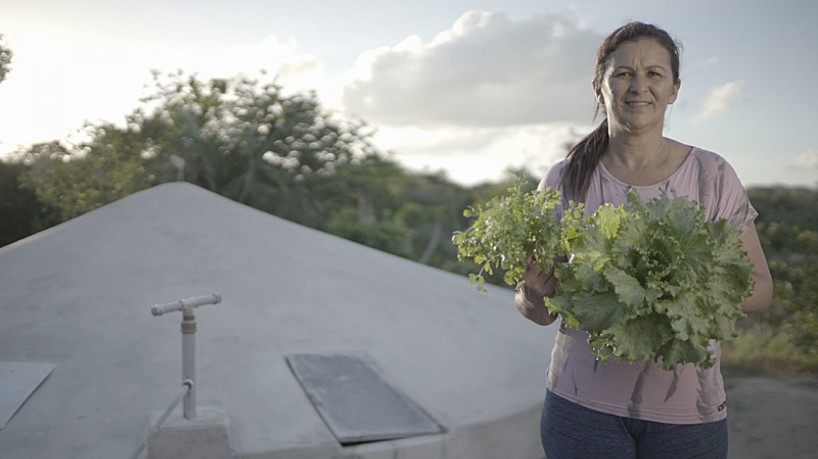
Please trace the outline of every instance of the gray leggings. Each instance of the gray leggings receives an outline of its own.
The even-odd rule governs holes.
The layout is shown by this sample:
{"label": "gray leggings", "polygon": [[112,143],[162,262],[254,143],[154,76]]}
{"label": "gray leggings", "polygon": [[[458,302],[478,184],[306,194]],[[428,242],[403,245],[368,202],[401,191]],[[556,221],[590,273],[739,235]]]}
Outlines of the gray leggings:
{"label": "gray leggings", "polygon": [[589,409],[558,396],[548,391],[545,399],[541,423],[541,437],[544,450],[548,459],[580,458],[585,459],[601,458],[620,459],[646,458],[675,459],[726,459],[728,446],[728,432],[726,419],[710,423],[686,425],[670,424],[632,419],[608,414]]}

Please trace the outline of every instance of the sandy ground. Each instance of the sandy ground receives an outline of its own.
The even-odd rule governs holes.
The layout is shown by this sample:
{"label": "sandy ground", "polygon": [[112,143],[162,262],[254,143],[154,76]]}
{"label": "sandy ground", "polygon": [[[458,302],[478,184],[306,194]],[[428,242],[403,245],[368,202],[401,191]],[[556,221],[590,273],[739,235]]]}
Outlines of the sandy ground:
{"label": "sandy ground", "polygon": [[770,376],[724,377],[728,397],[729,459],[785,459],[818,458],[818,375],[774,377]]}

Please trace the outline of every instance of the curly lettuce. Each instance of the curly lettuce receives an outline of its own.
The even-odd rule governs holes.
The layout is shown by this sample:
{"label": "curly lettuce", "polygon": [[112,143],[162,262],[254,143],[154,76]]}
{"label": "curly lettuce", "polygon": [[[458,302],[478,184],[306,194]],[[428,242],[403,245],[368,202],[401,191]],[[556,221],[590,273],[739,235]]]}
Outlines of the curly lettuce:
{"label": "curly lettuce", "polygon": [[[554,269],[559,282],[557,296],[543,299],[550,312],[559,312],[565,325],[588,332],[590,348],[601,362],[616,359],[628,362],[660,361],[666,370],[687,362],[708,368],[715,363],[709,345],[711,340],[729,340],[736,336],[735,321],[742,316],[741,303],[753,290],[752,265],[742,249],[739,232],[725,221],[709,222],[699,204],[674,194],[663,193],[659,198],[646,202],[632,189],[624,206],[602,205],[592,216],[584,217],[582,204],[569,203],[560,222],[553,211],[561,204],[561,193],[552,189],[524,192],[522,183],[517,183],[503,196],[497,196],[484,205],[465,209],[464,216],[476,218],[471,227],[452,236],[460,260],[471,259],[481,268],[469,277],[479,290],[484,290],[484,275],[501,269],[505,284],[519,287],[530,255],[545,272]],[[554,255],[569,255],[569,263],[554,264]]]}
{"label": "curly lettuce", "polygon": [[560,284],[558,295],[545,301],[551,311],[560,313],[565,324],[588,332],[590,346],[598,359],[606,361],[612,358],[628,362],[661,361],[663,368],[672,369],[678,364],[691,363],[707,368],[714,364],[714,358],[708,347],[710,340],[727,340],[735,337],[735,320],[742,316],[741,302],[752,291],[751,264],[741,246],[739,232],[725,221],[708,222],[701,207],[688,199],[665,193],[655,200],[646,202],[632,189],[624,206],[602,205],[592,216],[565,224],[579,225],[570,244],[571,262],[555,267]]}

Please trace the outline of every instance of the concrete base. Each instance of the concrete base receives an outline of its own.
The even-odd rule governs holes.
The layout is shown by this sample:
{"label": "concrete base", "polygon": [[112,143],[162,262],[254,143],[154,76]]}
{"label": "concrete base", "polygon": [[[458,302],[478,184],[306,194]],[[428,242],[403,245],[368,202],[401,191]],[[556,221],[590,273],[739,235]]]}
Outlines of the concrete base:
{"label": "concrete base", "polygon": [[[227,459],[232,456],[229,440],[229,419],[223,411],[210,407],[197,407],[197,418],[190,420],[184,418],[181,412],[172,414],[149,441],[148,446],[148,459]],[[150,417],[149,426],[151,427],[156,423],[163,413],[155,412]]]}

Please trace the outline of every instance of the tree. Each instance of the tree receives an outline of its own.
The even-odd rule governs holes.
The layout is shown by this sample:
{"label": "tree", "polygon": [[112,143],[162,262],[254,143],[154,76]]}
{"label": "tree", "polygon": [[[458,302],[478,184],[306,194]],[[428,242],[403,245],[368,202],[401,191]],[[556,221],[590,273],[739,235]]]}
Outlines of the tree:
{"label": "tree", "polygon": [[4,35],[0,34],[0,84],[5,80],[7,74],[11,68],[10,66],[13,55],[12,51],[4,46],[2,41]]}
{"label": "tree", "polygon": [[818,232],[818,188],[777,186],[775,187],[755,187],[748,190],[749,197],[753,205],[759,213],[758,221],[764,223],[785,222],[789,225]]}
{"label": "tree", "polygon": [[60,210],[61,218],[70,218],[144,188],[176,179],[177,173],[171,159],[183,165],[182,178],[238,201],[301,223],[309,224],[315,218],[317,201],[310,199],[310,183],[318,178],[332,175],[338,166],[377,152],[369,140],[370,134],[362,123],[340,120],[323,110],[314,93],[286,95],[275,82],[262,83],[249,79],[199,81],[196,77],[179,72],[169,75],[154,74],[154,92],[143,100],[143,104],[126,117],[125,128],[109,123],[85,127],[92,140],[78,145],[37,145],[24,154],[28,163],[49,163],[48,167],[34,167],[26,176],[25,183],[36,190],[38,198]]}
{"label": "tree", "polygon": [[818,275],[818,229],[817,208],[818,188],[780,187],[756,187],[748,190],[751,201],[760,214],[755,225],[768,260],[774,283],[773,302],[769,310],[764,313],[750,316],[738,321],[739,335],[737,341],[725,343],[724,353],[730,366],[741,366],[745,370],[778,371],[818,371],[818,285],[814,282]]}
{"label": "tree", "polygon": [[[8,244],[47,227],[43,212],[34,192],[20,188],[20,177],[25,165],[0,159],[0,199],[0,246]],[[11,50],[3,46],[2,34],[0,34],[0,84],[4,81],[10,69],[10,65],[13,54]]]}
{"label": "tree", "polygon": [[335,173],[315,181],[310,188],[312,197],[316,202],[322,221],[316,221],[316,228],[401,256],[432,265],[434,255],[441,249],[449,249],[440,242],[447,239],[456,226],[452,219],[446,220],[447,210],[454,212],[455,203],[450,202],[450,198],[458,187],[443,179],[439,188],[433,185],[436,179],[434,175],[411,173],[392,160],[382,155],[368,155],[358,160],[337,166]]}
{"label": "tree", "polygon": [[22,163],[0,160],[0,207],[0,247],[11,243],[50,226],[46,211],[41,205],[33,191],[20,187],[20,176],[25,167]]}
{"label": "tree", "polygon": [[431,264],[456,263],[453,248],[444,243],[460,225],[462,208],[468,204],[468,194],[441,175],[408,173],[376,149],[370,142],[371,133],[362,122],[339,119],[322,109],[314,93],[287,95],[274,82],[264,83],[248,79],[203,81],[180,72],[169,75],[154,74],[153,93],[127,117],[124,127],[108,123],[85,126],[91,140],[77,146],[57,142],[35,145],[22,155],[28,167],[23,183],[35,191],[39,200],[56,209],[58,220],[71,218],[146,187],[181,178],[261,210],[405,257]]}
{"label": "tree", "polygon": [[338,167],[377,152],[370,142],[370,134],[363,123],[346,121],[337,118],[322,108],[314,93],[286,95],[274,81],[265,83],[245,78],[234,80],[211,80],[208,84],[179,73],[163,78],[155,74],[156,93],[145,101],[157,105],[149,117],[140,112],[136,118],[164,123],[160,132],[150,134],[156,156],[163,157],[173,153],[185,160],[185,179],[238,201],[301,223],[309,224],[315,217],[317,203],[309,197],[311,182],[333,175]]}
{"label": "tree", "polygon": [[76,148],[68,148],[56,141],[33,145],[23,155],[23,163],[29,167],[23,172],[21,180],[24,187],[34,191],[39,201],[53,210],[52,218],[59,222],[70,219],[108,203],[122,198],[147,187],[152,183],[151,175],[139,160],[139,156],[128,149],[117,149],[117,142],[109,142],[112,137],[121,137],[118,132],[110,136],[107,130],[101,127],[96,129],[95,145]]}

